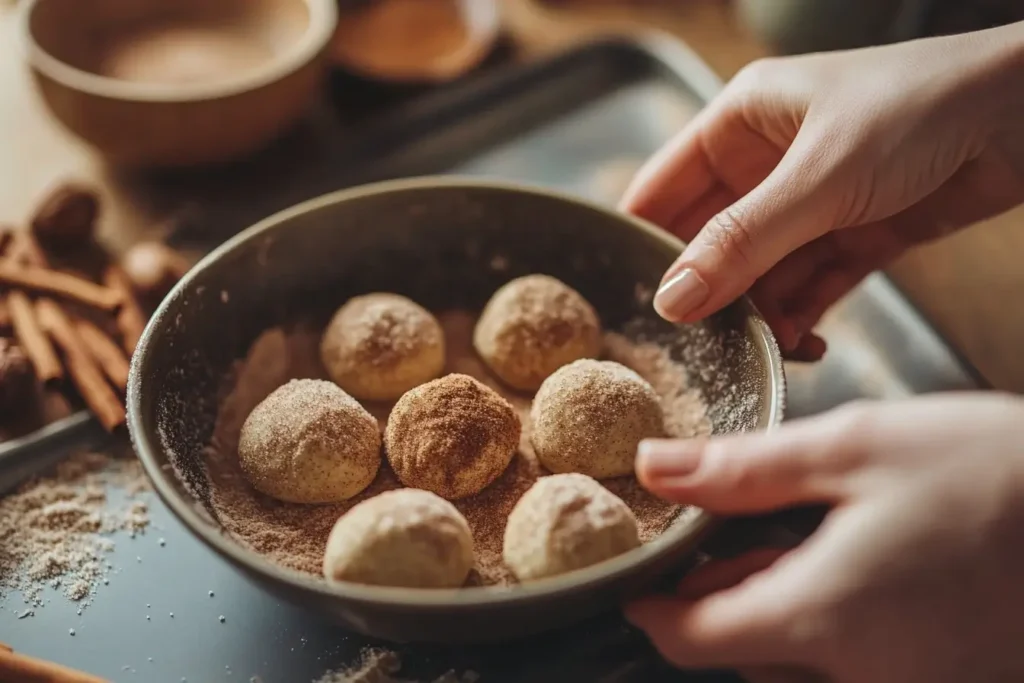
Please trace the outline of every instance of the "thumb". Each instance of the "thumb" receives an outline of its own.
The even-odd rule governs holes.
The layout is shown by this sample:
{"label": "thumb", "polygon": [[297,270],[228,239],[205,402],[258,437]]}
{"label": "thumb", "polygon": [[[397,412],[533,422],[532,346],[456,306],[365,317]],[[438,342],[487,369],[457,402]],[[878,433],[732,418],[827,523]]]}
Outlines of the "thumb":
{"label": "thumb", "polygon": [[709,440],[691,439],[649,439],[640,443],[636,463],[637,478],[651,493],[668,500],[694,505],[718,514],[747,514],[765,512],[803,504],[836,503],[847,496],[849,485],[848,476],[856,461],[838,449],[854,449],[854,439],[841,440],[842,429],[829,415],[787,424],[775,431],[718,437]]}
{"label": "thumb", "polygon": [[806,128],[800,132],[779,164],[758,186],[710,219],[690,242],[681,255],[665,274],[654,299],[655,310],[663,317],[674,322],[695,322],[723,308],[748,290],[754,282],[789,254],[832,228],[840,195],[830,190],[828,154],[812,150],[811,135]]}

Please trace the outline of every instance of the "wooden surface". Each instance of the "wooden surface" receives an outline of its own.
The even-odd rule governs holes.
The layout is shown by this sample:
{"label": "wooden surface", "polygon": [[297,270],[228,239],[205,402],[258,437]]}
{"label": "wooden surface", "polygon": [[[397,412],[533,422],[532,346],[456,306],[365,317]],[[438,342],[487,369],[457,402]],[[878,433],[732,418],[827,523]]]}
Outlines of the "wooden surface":
{"label": "wooden surface", "polygon": [[[895,279],[946,338],[998,388],[1024,392],[1024,356],[1019,349],[1024,337],[1024,307],[1016,302],[1024,292],[1024,269],[1018,264],[1024,249],[1024,208],[911,254],[892,269]],[[102,188],[107,209],[102,219],[101,236],[112,243],[122,243],[150,229],[158,219],[135,201],[123,180],[105,170],[102,164],[51,119],[38,101],[19,55],[16,25],[11,7],[0,7],[0,151],[0,223],[22,223],[45,188],[60,177],[71,176],[97,181]],[[707,0],[675,3],[673,11],[582,6],[588,3],[579,1],[575,10],[539,10],[527,0],[505,0],[508,25],[528,55],[541,55],[602,34],[658,27],[685,39],[724,79],[766,52],[733,19],[726,2]]]}

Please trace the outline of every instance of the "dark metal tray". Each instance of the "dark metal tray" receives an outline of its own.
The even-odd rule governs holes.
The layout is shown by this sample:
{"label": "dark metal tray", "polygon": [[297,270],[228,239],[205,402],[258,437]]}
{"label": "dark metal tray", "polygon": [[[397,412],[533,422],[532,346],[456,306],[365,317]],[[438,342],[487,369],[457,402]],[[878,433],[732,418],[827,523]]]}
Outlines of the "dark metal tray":
{"label": "dark metal tray", "polygon": [[[546,62],[489,73],[352,128],[343,114],[361,99],[363,85],[337,80],[332,99],[304,130],[247,164],[198,175],[166,175],[134,181],[133,191],[157,211],[187,202],[203,209],[199,228],[177,234],[177,240],[211,244],[275,210],[333,189],[378,179],[433,173],[453,173],[508,178],[561,188],[612,203],[632,170],[690,118],[721,87],[717,79],[688,49],[670,40],[655,38],[640,42],[613,40],[587,46]],[[119,681],[247,681],[256,676],[263,683],[303,683],[353,661],[367,640],[345,633],[256,589],[194,539],[154,496],[151,502],[152,531],[131,540],[122,536],[111,559],[117,571],[82,614],[55,591],[32,618],[16,620],[23,607],[16,595],[0,601],[0,639],[27,653],[59,661]],[[790,415],[811,415],[853,398],[888,398],[926,391],[978,386],[971,373],[883,276],[874,276],[835,309],[821,327],[831,346],[826,361],[812,366],[790,366]],[[429,681],[448,669],[477,671],[485,683],[733,681],[728,674],[679,673],[662,663],[643,640],[614,614],[565,631],[526,642],[479,648],[403,647],[404,679]],[[101,437],[86,418],[76,416],[29,439],[0,448],[1,487],[63,456],[72,444]],[[779,530],[772,542],[791,542],[796,537]]]}

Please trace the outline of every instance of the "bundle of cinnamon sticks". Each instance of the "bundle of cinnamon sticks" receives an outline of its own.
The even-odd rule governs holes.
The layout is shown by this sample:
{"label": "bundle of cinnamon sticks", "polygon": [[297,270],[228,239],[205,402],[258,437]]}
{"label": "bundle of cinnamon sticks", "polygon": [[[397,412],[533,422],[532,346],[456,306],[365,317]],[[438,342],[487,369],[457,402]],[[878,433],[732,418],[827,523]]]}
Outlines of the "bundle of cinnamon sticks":
{"label": "bundle of cinnamon sticks", "polygon": [[[84,403],[106,430],[113,432],[125,424],[126,417],[123,398],[127,385],[130,359],[148,319],[130,279],[120,264],[108,257],[93,279],[74,266],[75,255],[95,247],[92,238],[97,199],[94,192],[90,198],[82,196],[91,190],[63,185],[55,190],[40,207],[28,230],[0,229],[0,327],[6,320],[45,394],[51,397],[63,388],[73,387]],[[90,225],[72,225],[87,220]]]}

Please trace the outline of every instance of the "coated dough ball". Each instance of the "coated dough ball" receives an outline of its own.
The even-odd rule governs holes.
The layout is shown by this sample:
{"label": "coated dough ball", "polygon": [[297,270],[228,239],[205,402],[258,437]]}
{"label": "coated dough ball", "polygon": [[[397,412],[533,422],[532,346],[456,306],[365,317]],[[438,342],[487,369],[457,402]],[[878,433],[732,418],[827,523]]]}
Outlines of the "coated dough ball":
{"label": "coated dough ball", "polygon": [[545,380],[535,397],[531,409],[533,428],[531,438],[537,457],[546,468],[555,473],[578,472],[599,479],[618,477],[633,473],[636,450],[641,439],[665,436],[664,414],[658,397],[651,385],[635,372],[617,362],[586,359],[574,362],[562,368]]}
{"label": "coated dough ball", "polygon": [[572,473],[547,476],[538,479],[517,503],[508,518],[503,543],[503,560],[521,582],[557,575],[596,564],[640,546],[636,519],[632,511],[623,501],[588,476]]}
{"label": "coated dough ball", "polygon": [[238,445],[239,462],[242,470],[254,488],[279,500],[296,503],[330,503],[348,499],[365,489],[374,479],[381,464],[379,423],[357,401],[329,381],[303,379],[291,381],[275,390],[253,409],[243,424]]}
{"label": "coated dough ball", "polygon": [[548,376],[563,365],[582,358],[598,357],[601,347],[600,322],[594,309],[580,294],[557,279],[544,275],[530,275],[512,280],[497,290],[483,310],[474,332],[474,346],[481,357],[498,377],[511,387],[522,390],[536,390]]}
{"label": "coated dough ball", "polygon": [[375,585],[421,588],[455,588],[463,584],[474,563],[472,534],[466,520],[452,504],[430,492],[413,489],[399,489],[382,493],[356,505],[337,521],[328,539],[324,559],[323,572],[328,579]]}
{"label": "coated dough ball", "polygon": [[401,397],[392,410],[386,427],[384,439],[387,457],[399,480],[406,486],[429,490],[451,501],[478,493],[500,476],[508,466],[519,444],[521,423],[512,406],[496,392],[470,376],[459,374],[451,374],[415,388]]}
{"label": "coated dough ball", "polygon": [[395,294],[374,293],[352,298],[338,310],[325,330],[321,344],[321,358],[330,378],[346,391],[358,399],[375,401],[394,400],[413,387],[437,377],[443,369],[445,358],[444,336],[440,324],[430,312],[409,299]]}

